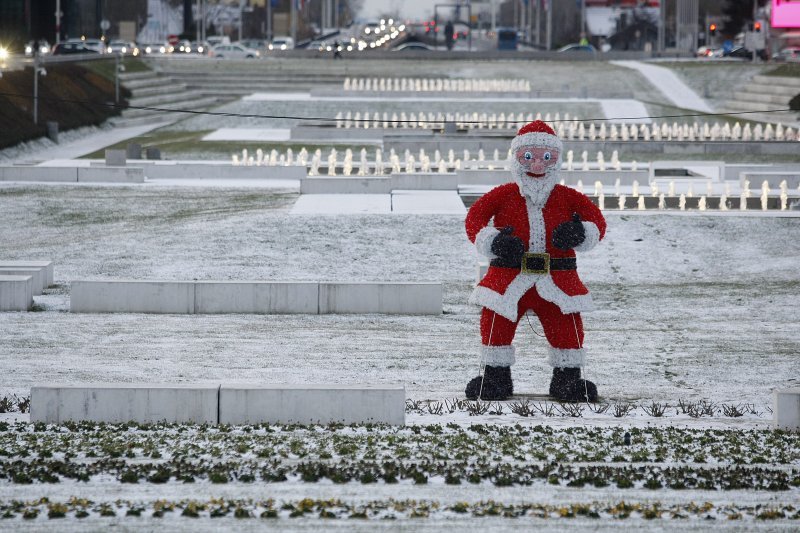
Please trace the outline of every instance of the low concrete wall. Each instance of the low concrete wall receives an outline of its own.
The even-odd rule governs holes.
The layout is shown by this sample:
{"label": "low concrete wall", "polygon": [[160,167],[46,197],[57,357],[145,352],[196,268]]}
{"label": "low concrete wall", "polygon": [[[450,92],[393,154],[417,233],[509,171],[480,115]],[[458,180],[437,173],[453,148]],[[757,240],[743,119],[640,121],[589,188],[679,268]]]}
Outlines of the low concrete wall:
{"label": "low concrete wall", "polygon": [[391,190],[457,190],[459,183],[457,173],[422,173],[418,174],[391,174]]}
{"label": "low concrete wall", "polygon": [[305,178],[307,171],[305,166],[235,166],[231,164],[195,164],[180,162],[158,163],[143,165],[144,173],[149,179],[258,179],[267,180],[274,179],[297,180]]}
{"label": "low concrete wall", "polygon": [[320,283],[319,302],[319,314],[355,314],[368,313],[425,315],[442,313],[442,287],[440,283],[336,283]]}
{"label": "low concrete wall", "polygon": [[767,181],[771,188],[778,188],[779,184],[785,180],[789,189],[797,189],[800,185],[800,170],[795,172],[783,171],[773,171],[769,172],[755,171],[741,172],[739,176],[740,187],[744,187],[745,180],[750,180],[750,189],[760,189],[762,182]]}
{"label": "low concrete wall", "polygon": [[87,313],[139,313],[192,314],[195,309],[195,282],[187,281],[150,281],[132,280],[88,281],[78,280],[71,283],[70,312]]}
{"label": "low concrete wall", "polygon": [[351,176],[347,177],[337,176],[315,176],[305,178],[301,180],[300,187],[301,194],[387,194],[391,192],[392,188],[392,180],[388,177],[361,177]]}
{"label": "low concrete wall", "polygon": [[32,267],[6,267],[0,266],[0,276],[32,276],[32,287],[33,295],[36,296],[41,295],[44,289],[47,288],[46,277],[46,271],[43,269]]}
{"label": "low concrete wall", "polygon": [[776,429],[786,429],[796,431],[800,431],[800,388],[773,391],[773,399],[774,405],[773,409],[774,415],[774,425]]}
{"label": "low concrete wall", "polygon": [[45,273],[45,283],[44,288],[46,288],[53,285],[54,277],[54,267],[52,261],[40,260],[39,261],[35,260],[0,260],[0,267],[15,268],[35,268],[42,269]]}
{"label": "low concrete wall", "polygon": [[80,167],[77,169],[78,173],[78,182],[97,183],[143,183],[145,180],[145,175],[142,168],[117,166],[113,167],[93,167]]}
{"label": "low concrete wall", "polygon": [[316,314],[377,313],[386,314],[442,314],[442,289],[440,283],[384,283],[380,282],[350,283],[322,282],[280,282],[246,281],[237,282],[197,281],[114,280],[96,281],[77,280],[72,282],[70,310],[77,313],[149,313],[172,314],[238,313],[280,314],[287,313]]}
{"label": "low concrete wall", "polygon": [[0,275],[0,311],[26,311],[30,310],[33,304],[33,280],[32,276],[22,276]]}
{"label": "low concrete wall", "polygon": [[78,168],[60,167],[18,166],[5,166],[0,168],[0,180],[6,181],[45,182],[78,182]]}
{"label": "low concrete wall", "polygon": [[403,426],[405,422],[405,391],[403,386],[327,385],[271,385],[259,386],[223,384],[220,389],[219,410],[219,423],[226,424],[284,423],[315,424],[343,423],[347,424],[382,423]]}
{"label": "low concrete wall", "polygon": [[317,314],[319,310],[318,306],[319,284],[314,282],[295,282],[291,283],[248,281],[201,281],[196,283],[194,313],[201,314],[236,313],[277,314]]}
{"label": "low concrete wall", "polygon": [[218,419],[218,405],[219,385],[211,385],[101,384],[91,385],[44,385],[31,387],[30,422],[61,423],[68,421],[88,421],[112,423],[134,422],[143,423],[167,422],[172,423],[216,424]]}

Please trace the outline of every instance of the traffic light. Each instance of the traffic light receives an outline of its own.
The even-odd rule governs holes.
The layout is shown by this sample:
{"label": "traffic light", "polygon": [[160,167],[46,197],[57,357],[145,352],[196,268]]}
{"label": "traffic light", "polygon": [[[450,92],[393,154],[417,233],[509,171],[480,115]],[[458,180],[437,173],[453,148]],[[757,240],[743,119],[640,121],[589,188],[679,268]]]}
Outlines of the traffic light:
{"label": "traffic light", "polygon": [[762,24],[760,21],[756,21],[754,24],[753,28],[755,32],[760,32],[762,28]]}
{"label": "traffic light", "polygon": [[709,33],[711,36],[715,36],[716,34],[717,28],[717,24],[713,23],[712,22],[709,26]]}

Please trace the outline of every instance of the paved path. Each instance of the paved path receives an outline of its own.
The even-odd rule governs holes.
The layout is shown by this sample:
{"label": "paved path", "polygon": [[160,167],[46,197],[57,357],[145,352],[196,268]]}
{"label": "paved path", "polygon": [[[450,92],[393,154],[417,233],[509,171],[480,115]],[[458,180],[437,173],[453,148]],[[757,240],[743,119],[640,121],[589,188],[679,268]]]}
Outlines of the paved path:
{"label": "paved path", "polygon": [[611,64],[639,71],[656,88],[670,101],[677,107],[703,112],[713,113],[712,108],[696,93],[689,87],[673,72],[667,68],[637,61],[610,61]]}

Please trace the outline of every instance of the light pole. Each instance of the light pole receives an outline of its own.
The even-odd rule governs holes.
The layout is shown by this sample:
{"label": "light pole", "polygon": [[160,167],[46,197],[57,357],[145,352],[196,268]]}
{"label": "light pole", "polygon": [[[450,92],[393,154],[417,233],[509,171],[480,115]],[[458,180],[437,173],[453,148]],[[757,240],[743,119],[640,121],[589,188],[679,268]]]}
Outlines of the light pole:
{"label": "light pole", "polygon": [[61,23],[61,0],[56,0],[55,23],[55,27],[56,35],[55,40],[56,44],[60,43]]}

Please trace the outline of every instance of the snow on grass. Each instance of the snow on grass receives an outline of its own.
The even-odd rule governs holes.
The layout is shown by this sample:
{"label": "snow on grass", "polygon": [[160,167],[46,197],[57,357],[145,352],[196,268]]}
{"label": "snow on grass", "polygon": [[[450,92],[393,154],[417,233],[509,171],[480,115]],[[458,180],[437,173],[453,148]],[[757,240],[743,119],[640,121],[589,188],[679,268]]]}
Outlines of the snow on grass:
{"label": "snow on grass", "polygon": [[[269,436],[263,429],[96,427],[46,427],[29,424],[24,413],[0,414],[0,470],[0,510],[14,529],[58,526],[65,530],[112,525],[203,529],[257,527],[264,511],[275,510],[281,528],[312,529],[356,521],[323,520],[327,512],[337,518],[394,516],[399,527],[437,529],[487,527],[500,530],[535,523],[558,530],[565,524],[595,528],[638,529],[649,526],[703,528],[711,518],[748,529],[791,529],[796,523],[798,465],[796,436],[770,430],[771,390],[797,385],[798,218],[632,215],[608,212],[608,237],[596,250],[579,258],[580,271],[593,293],[598,310],[585,316],[589,361],[585,374],[597,383],[608,410],[572,417],[556,404],[532,401],[555,413],[517,414],[524,398],[503,403],[502,414],[471,415],[466,409],[433,414],[428,406],[462,397],[464,384],[478,371],[477,308],[466,304],[476,271],[474,252],[463,234],[463,216],[435,215],[289,216],[297,192],[225,188],[6,186],[0,187],[0,249],[5,259],[52,258],[57,286],[36,300],[40,313],[0,313],[0,394],[25,396],[37,382],[355,382],[405,383],[410,402],[407,428],[283,428]],[[68,314],[71,279],[113,278],[442,281],[445,313],[440,316],[322,315],[204,315]],[[542,393],[550,379],[536,318],[521,321],[516,342],[521,351],[513,371],[517,392]],[[81,467],[93,472],[87,482],[65,477],[54,484],[36,477]],[[716,414],[692,417],[678,402],[714,402]],[[198,471],[193,483],[184,483],[174,473],[177,467]],[[678,488],[677,479],[711,480],[712,485]],[[263,482],[262,475],[286,469],[286,481]],[[668,407],[660,418],[646,414],[653,401]],[[725,416],[721,404],[746,410],[741,417]],[[615,417],[616,405],[635,404],[634,411]],[[626,431],[632,435],[630,447],[618,444]],[[398,483],[385,482],[394,464]],[[236,521],[236,508],[254,516]],[[388,522],[368,520],[370,530]]]}

